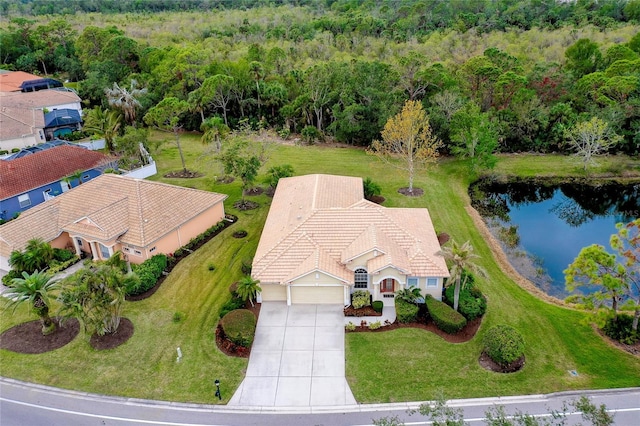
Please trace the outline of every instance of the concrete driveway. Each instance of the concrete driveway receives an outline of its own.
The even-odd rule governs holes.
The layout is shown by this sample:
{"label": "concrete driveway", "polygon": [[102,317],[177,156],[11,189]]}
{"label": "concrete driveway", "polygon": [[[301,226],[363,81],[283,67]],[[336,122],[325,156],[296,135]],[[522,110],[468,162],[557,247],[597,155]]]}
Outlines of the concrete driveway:
{"label": "concrete driveway", "polygon": [[287,306],[285,302],[263,302],[261,308],[254,341],[245,378],[227,405],[235,406],[288,407],[313,406],[339,406],[357,404],[345,379],[344,324],[343,306],[339,305],[297,305]]}

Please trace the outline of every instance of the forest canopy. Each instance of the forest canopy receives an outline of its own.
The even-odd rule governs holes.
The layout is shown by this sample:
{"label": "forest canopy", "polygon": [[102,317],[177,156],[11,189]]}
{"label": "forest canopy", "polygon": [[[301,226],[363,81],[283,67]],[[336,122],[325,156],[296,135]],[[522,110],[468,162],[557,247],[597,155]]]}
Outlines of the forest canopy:
{"label": "forest canopy", "polygon": [[0,4],[0,67],[68,80],[77,90],[87,107],[114,108],[105,93],[114,86],[143,88],[135,101],[136,122],[122,123],[121,132],[129,125],[143,125],[141,116],[165,98],[175,98],[190,105],[179,126],[187,130],[199,130],[204,121],[218,116],[231,130],[243,126],[276,128],[282,136],[314,131],[318,138],[329,137],[345,143],[367,146],[377,139],[387,120],[399,112],[406,100],[421,102],[444,153],[471,152],[483,149],[502,152],[569,152],[568,136],[576,125],[598,117],[621,139],[608,151],[637,154],[640,150],[640,0],[618,0],[561,2],[537,0],[469,1],[434,0],[416,1],[317,1],[164,0],[134,1],[78,0],[68,4],[74,9],[68,10],[55,0],[6,0]]}

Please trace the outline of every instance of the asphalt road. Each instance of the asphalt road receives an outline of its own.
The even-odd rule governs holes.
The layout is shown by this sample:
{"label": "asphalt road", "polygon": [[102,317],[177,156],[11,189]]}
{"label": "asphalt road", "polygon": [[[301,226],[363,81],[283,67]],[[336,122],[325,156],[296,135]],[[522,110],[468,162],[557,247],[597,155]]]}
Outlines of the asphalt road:
{"label": "asphalt road", "polygon": [[[432,424],[420,414],[409,415],[406,410],[418,408],[419,402],[410,403],[348,406],[316,409],[312,407],[290,409],[260,408],[250,408],[189,404],[121,398],[67,391],[44,386],[28,384],[9,379],[0,378],[0,426],[131,426],[150,425],[167,426],[278,425],[351,426],[372,425],[374,420],[397,417],[409,426]],[[544,395],[458,400],[448,401],[449,406],[462,408],[469,426],[482,425],[485,411],[493,405],[502,405],[509,414],[517,410],[534,415],[547,415],[550,409],[560,409],[563,404],[586,394],[595,405],[605,404],[615,416],[615,424],[621,426],[640,426],[640,388],[560,393]],[[576,424],[582,420],[579,412],[569,416],[568,425]]]}

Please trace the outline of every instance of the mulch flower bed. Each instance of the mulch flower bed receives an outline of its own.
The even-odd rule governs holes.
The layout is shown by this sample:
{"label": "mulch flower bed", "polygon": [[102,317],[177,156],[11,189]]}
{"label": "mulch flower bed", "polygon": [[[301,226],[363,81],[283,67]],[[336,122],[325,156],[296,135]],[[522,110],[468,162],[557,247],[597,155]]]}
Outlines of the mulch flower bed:
{"label": "mulch flower bed", "polygon": [[251,210],[255,209],[259,207],[259,204],[255,202],[246,200],[239,200],[235,202],[233,206],[238,210],[243,211]]}
{"label": "mulch flower bed", "polygon": [[46,336],[42,335],[42,324],[40,320],[32,321],[17,325],[3,332],[0,336],[0,349],[3,349],[18,353],[27,354],[39,354],[51,351],[62,347],[71,342],[78,335],[80,328],[79,323],[77,319],[71,319],[64,321],[63,326],[60,325],[60,318],[55,318],[54,321],[57,326],[54,332]]}
{"label": "mulch flower bed", "polygon": [[385,197],[379,195],[375,195],[368,198],[368,200],[377,204],[381,204],[385,201]]}
{"label": "mulch flower bed", "polygon": [[[228,339],[225,334],[220,323],[219,323],[216,329],[216,344],[219,350],[228,356],[247,358],[249,358],[251,350],[251,347],[246,347],[237,345]],[[247,301],[247,305],[243,308],[253,312],[258,319],[261,305],[260,303],[255,303],[255,306],[251,306]]]}
{"label": "mulch flower bed", "polygon": [[165,174],[164,177],[169,178],[196,178],[201,177],[204,175],[202,173],[194,171],[186,170],[178,170],[180,171],[176,171],[170,172]]}
{"label": "mulch flower bed", "polygon": [[366,306],[362,308],[357,309],[353,308],[354,307],[350,305],[344,309],[344,315],[347,317],[352,317],[375,316],[382,316],[382,313],[376,311],[370,306]]}
{"label": "mulch flower bed", "polygon": [[507,365],[503,366],[499,364],[494,361],[483,351],[478,361],[481,366],[486,369],[494,372],[503,373],[511,373],[521,370],[525,363],[525,356],[523,356],[518,359]]}
{"label": "mulch flower bed", "polygon": [[250,188],[245,191],[244,192],[245,195],[250,196],[255,196],[260,195],[264,193],[264,189],[260,187],[253,187],[255,188]]}
{"label": "mulch flower bed", "polygon": [[97,350],[106,350],[115,348],[123,344],[130,339],[134,332],[134,327],[132,322],[126,318],[121,318],[119,326],[115,333],[107,334],[101,336],[93,335],[90,340],[90,345]]}
{"label": "mulch flower bed", "polygon": [[468,322],[466,326],[456,334],[449,334],[437,328],[434,323],[430,321],[426,322],[422,321],[411,323],[402,324],[397,321],[388,325],[383,325],[381,328],[374,330],[369,329],[368,324],[364,326],[356,324],[357,320],[353,322],[355,323],[357,328],[353,331],[346,331],[349,332],[381,332],[393,330],[401,328],[419,328],[433,333],[450,343],[462,343],[467,342],[473,338],[477,332],[482,321],[482,317],[469,322]]}
{"label": "mulch flower bed", "polygon": [[238,231],[237,231],[232,234],[234,238],[239,238],[237,239],[244,238],[248,235],[247,232],[248,231],[242,230]]}
{"label": "mulch flower bed", "polygon": [[412,192],[410,192],[408,187],[405,187],[398,189],[398,193],[408,196],[415,197],[422,196],[424,193],[423,189],[414,187]]}
{"label": "mulch flower bed", "polygon": [[230,176],[223,176],[218,178],[217,177],[216,182],[219,183],[228,184],[233,182],[235,179],[234,177]]}

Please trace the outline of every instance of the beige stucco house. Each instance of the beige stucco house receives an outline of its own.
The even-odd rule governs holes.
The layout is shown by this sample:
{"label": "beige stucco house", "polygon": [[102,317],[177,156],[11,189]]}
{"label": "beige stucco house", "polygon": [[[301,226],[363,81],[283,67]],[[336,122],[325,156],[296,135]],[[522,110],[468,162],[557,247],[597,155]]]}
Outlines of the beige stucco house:
{"label": "beige stucco house", "polygon": [[365,200],[362,178],[316,174],[281,179],[278,184],[252,266],[252,276],[260,281],[261,291],[257,301],[285,301],[289,304],[322,303],[350,304],[350,296],[353,291],[361,289],[370,291],[374,300],[382,300],[385,305],[394,305],[394,292],[401,289],[416,286],[425,294],[429,294],[441,300],[443,281],[449,274],[444,258],[438,254],[440,247],[427,208],[387,208]]}
{"label": "beige stucco house", "polygon": [[172,253],[191,239],[222,220],[225,216],[223,202],[226,195],[111,174],[105,174],[69,190],[22,213],[19,217],[0,226],[0,269],[8,270],[8,259],[12,250],[22,250],[30,239],[39,237],[58,248],[71,248],[78,254],[98,259],[107,259],[120,250],[132,263],[140,263],[157,253]]}

